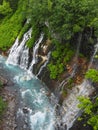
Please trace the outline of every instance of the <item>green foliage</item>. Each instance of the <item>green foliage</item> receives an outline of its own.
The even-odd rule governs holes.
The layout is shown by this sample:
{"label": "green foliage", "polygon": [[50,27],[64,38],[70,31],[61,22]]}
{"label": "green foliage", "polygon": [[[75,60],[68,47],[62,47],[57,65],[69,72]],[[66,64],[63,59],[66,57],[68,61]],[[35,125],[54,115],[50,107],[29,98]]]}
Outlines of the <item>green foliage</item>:
{"label": "green foliage", "polygon": [[90,79],[94,82],[98,82],[98,70],[93,69],[89,69],[86,74],[85,77],[88,79]]}
{"label": "green foliage", "polygon": [[78,108],[85,109],[84,112],[86,114],[92,114],[92,111],[93,105],[89,98],[80,97],[78,98],[80,102],[81,103],[77,106],[80,107]]}
{"label": "green foliage", "polygon": [[52,79],[56,79],[58,74],[58,67],[50,63],[48,66],[48,67],[50,71],[50,78]]}
{"label": "green foliage", "polygon": [[3,114],[4,111],[6,107],[6,104],[3,100],[1,96],[0,98],[0,115]]}
{"label": "green foliage", "polygon": [[67,38],[67,40],[71,39],[71,38],[76,32],[80,32],[84,30],[84,28],[89,27],[94,27],[96,32],[98,32],[98,11],[97,6],[98,8],[98,4],[97,0],[93,1],[94,0],[83,0],[79,1],[75,0],[70,1],[68,0],[54,0],[56,1],[48,0],[42,0],[44,1],[38,0],[29,0],[28,6],[29,8],[27,11],[27,15],[31,17],[32,21],[35,21],[37,26],[40,25],[44,25],[46,21],[49,23],[49,29],[53,32],[59,34],[60,37],[66,40]]}
{"label": "green foliage", "polygon": [[[70,1],[68,0],[54,0],[56,1],[50,0],[42,0],[44,1],[38,0],[24,0],[26,1],[20,0],[7,0],[9,1],[3,0],[3,4],[0,5],[0,18],[2,18],[2,14],[3,15],[8,17],[4,17],[4,19],[0,21],[1,22],[0,29],[0,39],[0,49],[1,47],[4,51],[5,50],[11,46],[18,34],[20,32],[20,40],[25,30],[26,32],[26,28],[25,26],[21,32],[20,31],[21,30],[24,25],[24,21],[29,18],[31,26],[34,28],[32,36],[33,36],[32,41],[28,41],[27,45],[30,47],[32,46],[32,43],[34,43],[38,37],[38,36],[40,32],[44,32],[47,33],[47,37],[54,36],[51,34],[58,34],[59,38],[63,40],[68,40],[70,41],[72,37],[75,33],[83,31],[86,27],[90,27],[95,29],[94,30],[96,33],[97,36],[98,32],[98,10],[97,8],[98,4],[97,0],[93,1],[94,0],[83,0],[79,1],[75,0]],[[65,63],[66,62],[71,58],[66,57],[69,59],[65,59]],[[54,52],[54,58],[56,55],[55,53],[60,53],[58,52]],[[46,25],[47,22],[47,29],[45,29]],[[10,7],[11,5],[11,9]]]}
{"label": "green foliage", "polygon": [[66,65],[70,60],[74,54],[74,51],[69,44],[62,44],[58,42],[55,40],[51,41],[54,42],[55,48],[55,49],[52,53],[52,61],[48,66],[48,68],[50,72],[50,77],[51,79],[55,79],[58,78],[59,74],[63,73],[64,71],[64,69]]}
{"label": "green foliage", "polygon": [[92,126],[93,128],[93,130],[98,130],[98,115],[94,115],[96,116],[92,116],[88,121],[88,124]]}
{"label": "green foliage", "polygon": [[10,4],[10,6],[14,13],[16,10],[18,5],[18,1],[20,0],[7,0]]}
{"label": "green foliage", "polygon": [[[87,124],[91,125],[92,126],[94,130],[98,130],[98,114],[97,116],[98,108],[98,97],[96,98],[92,101],[91,102],[90,98],[85,97],[87,98],[84,97],[80,97],[78,98],[80,102],[81,103],[77,106],[80,108],[84,110],[85,117],[87,117]],[[80,118],[81,120],[84,118]]]}
{"label": "green foliage", "polygon": [[21,40],[25,32],[26,33],[28,31],[31,26],[31,24],[30,23],[26,23],[22,29],[21,30],[18,36],[19,40]]}
{"label": "green foliage", "polygon": [[[7,104],[6,105],[6,101],[5,103],[0,95],[0,119],[1,121],[1,117],[5,109]],[[0,82],[0,91],[3,85],[1,81]]]}
{"label": "green foliage", "polygon": [[68,79],[67,88],[71,89],[73,86],[74,80],[75,79],[71,78],[69,80]]}
{"label": "green foliage", "polygon": [[68,50],[64,59],[64,62],[65,64],[69,62],[72,57],[74,53],[74,51],[73,50],[69,50],[69,52]]}
{"label": "green foliage", "polygon": [[67,90],[62,90],[62,94],[65,98],[67,95]]}
{"label": "green foliage", "polygon": [[32,48],[34,44],[34,38],[32,37],[27,41],[26,45],[27,43],[27,47]]}
{"label": "green foliage", "polygon": [[[97,98],[98,94],[97,96],[92,99],[94,100],[92,100],[88,97],[80,97],[78,98],[80,102],[81,103],[77,106],[81,109],[84,110],[84,117],[87,117],[87,124],[88,124],[92,126],[94,130],[98,130],[98,96]],[[94,82],[98,82],[98,70],[93,69],[89,69],[91,70],[87,70],[89,71],[87,72],[85,77],[88,79],[90,79]]]}
{"label": "green foliage", "polygon": [[23,4],[22,6],[23,2],[22,1],[22,4],[20,0],[19,5],[17,11],[12,15],[10,17],[6,17],[3,19],[1,24],[0,25],[0,37],[1,35],[0,40],[0,49],[2,49],[4,51],[8,49],[10,46],[11,48],[11,46],[14,42],[19,33],[22,28],[24,24],[24,22],[26,18],[25,14],[24,16],[23,13]]}
{"label": "green foliage", "polygon": [[4,15],[5,16],[12,12],[12,8],[11,10],[10,6],[9,2],[5,1],[7,0],[3,0],[3,4],[1,5],[0,6],[0,14]]}
{"label": "green foliage", "polygon": [[48,68],[50,72],[50,78],[52,79],[56,79],[60,73],[61,74],[64,70],[64,65],[62,63],[54,65],[55,64],[50,63],[48,66]]}

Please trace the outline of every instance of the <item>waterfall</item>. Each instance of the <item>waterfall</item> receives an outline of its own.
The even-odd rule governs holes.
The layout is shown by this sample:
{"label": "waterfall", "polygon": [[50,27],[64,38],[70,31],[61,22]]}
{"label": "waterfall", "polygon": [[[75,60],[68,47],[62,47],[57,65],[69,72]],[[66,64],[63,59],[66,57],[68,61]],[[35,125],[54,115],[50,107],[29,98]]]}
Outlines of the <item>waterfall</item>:
{"label": "waterfall", "polygon": [[61,110],[62,116],[63,116],[62,121],[65,125],[66,123],[67,129],[68,130],[70,129],[68,128],[71,128],[74,122],[77,118],[80,110],[77,106],[78,106],[79,102],[77,98],[80,96],[89,96],[94,90],[94,89],[89,83],[89,81],[84,80],[84,81],[81,85],[77,86],[76,86],[71,90],[66,99],[63,103]]}
{"label": "waterfall", "polygon": [[46,68],[47,63],[48,64],[50,57],[51,52],[50,51],[47,55],[47,58],[43,65],[41,66],[39,71],[37,75],[37,78],[39,76],[42,71],[45,66]]}
{"label": "waterfall", "polygon": [[28,55],[29,57],[28,53],[29,55],[29,50],[26,45],[25,45],[29,38],[30,40],[31,37],[32,29],[29,29],[29,31],[25,33],[21,42],[20,44],[18,38],[16,40],[14,44],[10,50],[10,53],[8,58],[6,62],[7,64],[18,65],[22,68],[26,69],[28,65]]}
{"label": "waterfall", "polygon": [[[29,50],[26,45],[26,41],[27,42],[29,38],[31,38],[32,29],[29,30],[29,31],[25,33],[21,42],[22,43],[19,43],[19,39],[17,38],[14,44],[10,50],[10,53],[8,58],[6,62],[7,64],[18,65],[22,68],[24,69],[28,69],[28,72],[33,72],[33,67],[38,61],[38,50],[41,43],[43,39],[44,35],[43,33],[36,42],[34,47],[33,48],[33,54],[31,63],[29,67],[28,68],[29,56]],[[80,111],[80,109],[76,106],[80,103],[79,102],[77,99],[78,96],[89,96],[94,90],[94,88],[90,85],[89,81],[84,80],[84,82],[80,85],[76,86],[71,90],[69,90],[70,92],[67,97],[66,100],[64,100],[62,104],[62,108],[60,110],[61,118],[63,119],[59,120],[58,120],[59,124],[61,120],[67,126],[67,130],[72,126],[74,122],[77,118]],[[36,89],[38,85],[36,81],[36,84],[26,73],[25,77],[20,78],[19,76],[20,81],[18,81],[20,84],[20,86],[24,86],[21,82],[25,83],[26,82],[25,86],[26,90],[26,93],[23,87],[21,90],[23,101],[27,101],[26,103],[29,107],[30,109],[32,104],[32,111],[34,111],[34,113],[32,112],[30,116],[30,121],[32,129],[35,127],[35,123],[37,128],[37,121],[41,121],[41,122],[42,128],[43,126],[44,128],[43,123],[47,116],[46,113],[50,108],[47,107],[47,110],[40,111],[39,112],[35,110],[33,110],[34,104],[36,108],[37,106],[38,108],[39,111],[39,107],[40,106],[41,110],[43,107],[43,105],[40,100],[41,99],[43,98],[42,102],[44,102],[45,100],[43,95],[40,96],[40,86],[38,89],[35,94],[34,89]],[[58,88],[60,89],[58,90],[63,89],[63,88],[68,81],[69,79],[73,77],[76,71],[77,66],[76,63],[73,65],[73,69],[72,73],[67,79],[63,80]],[[37,75],[38,77],[42,71],[49,61],[51,52],[50,51],[47,55],[47,58],[44,60],[46,60],[39,70],[39,71]],[[82,34],[79,36],[78,43],[79,43],[77,47],[76,56],[75,61],[77,62],[78,55],[81,42]],[[95,47],[95,50],[90,63],[89,68],[90,68],[93,62],[93,61],[98,49],[98,42]],[[45,105],[45,109],[47,105],[47,101],[46,99]],[[36,87],[32,89],[32,84],[34,84],[34,87]],[[26,87],[28,87],[28,83],[29,81],[29,88]],[[28,89],[32,90],[27,91],[27,89]],[[36,96],[32,96],[34,93],[35,95]],[[29,100],[29,96],[31,100],[33,101]],[[43,118],[42,122],[41,120],[43,116]],[[51,111],[50,110],[50,113],[48,112],[50,115]],[[27,78],[28,80],[27,82],[26,80]],[[25,97],[23,96],[24,94],[25,96]],[[50,116],[53,117],[53,115]],[[35,117],[36,119],[36,120],[34,119]],[[36,99],[36,103],[35,100],[35,99]],[[38,128],[40,127],[39,125]],[[24,74],[22,75],[24,76]],[[50,130],[50,128],[48,129]],[[37,96],[36,95],[37,93]]]}
{"label": "waterfall", "polygon": [[[66,100],[63,101],[62,107],[60,111],[62,116],[62,121],[64,125],[65,127],[65,125],[67,126],[67,130],[69,130],[69,128],[71,128],[74,122],[78,117],[81,111],[80,110],[78,107],[79,102],[77,98],[80,96],[84,96],[87,97],[93,93],[94,91],[94,87],[92,86],[91,85],[89,81],[88,80],[84,80],[84,82],[80,85],[76,86],[71,90],[69,90],[68,95],[66,99]],[[95,56],[98,50],[98,41],[97,39],[97,43],[94,47],[94,49],[95,47],[94,52],[91,58],[88,69],[90,69],[90,68],[94,61]],[[63,84],[65,84],[64,80],[62,83]]]}
{"label": "waterfall", "polygon": [[77,48],[75,56],[76,63],[79,55],[80,46],[81,46],[82,33],[80,33],[78,40],[77,44],[78,42],[77,47]]}
{"label": "waterfall", "polygon": [[59,86],[59,91],[60,89],[63,90],[63,88],[68,82],[71,78],[73,78],[76,72],[77,66],[75,63],[73,66],[73,70],[70,76],[62,81]]}
{"label": "waterfall", "polygon": [[[63,90],[64,87],[68,82],[71,78],[73,78],[76,72],[77,67],[77,63],[79,54],[80,47],[81,45],[82,33],[80,33],[79,36],[77,43],[77,47],[74,60],[74,63],[72,67],[72,72],[70,76],[63,80],[57,88],[56,87],[55,93],[59,93],[62,89]],[[59,94],[59,96],[60,96],[60,95]]]}
{"label": "waterfall", "polygon": [[95,56],[98,51],[98,40],[97,38],[97,42],[94,47],[94,52],[92,56],[89,64],[88,69],[90,69],[94,60]]}
{"label": "waterfall", "polygon": [[[9,80],[8,83],[9,87],[13,88],[12,90],[11,88],[12,95],[17,92],[17,99],[16,96],[12,99],[16,98],[17,105],[16,102],[17,107],[15,110],[15,122],[16,120],[14,127],[15,125],[14,129],[19,130],[55,130],[55,120],[56,120],[55,116],[54,105],[50,103],[50,100],[48,96],[47,97],[47,93],[49,93],[49,89],[41,82],[35,77],[36,76],[32,77],[28,74],[27,70],[22,70],[20,67],[16,66],[9,66],[5,64],[6,59],[0,56],[0,76],[6,77],[4,78],[8,80]],[[3,127],[8,129],[11,130],[11,123],[9,119],[7,119],[7,127]],[[10,117],[14,117],[12,113]],[[10,110],[12,108],[11,106]],[[13,119],[12,122],[13,124]],[[11,80],[11,84],[10,82]],[[14,89],[14,93],[13,91]]]}
{"label": "waterfall", "polygon": [[[42,42],[44,34],[41,34],[41,35],[37,42],[36,42],[34,47],[33,48],[33,58],[31,63],[29,67],[30,68],[28,68],[29,60],[29,49],[26,45],[26,43],[31,37],[32,29],[29,29],[29,31],[25,33],[21,42],[19,44],[19,39],[17,38],[14,44],[11,48],[10,51],[8,58],[6,62],[6,64],[19,65],[21,68],[25,69],[29,69],[28,70],[28,72],[32,72],[33,70],[33,65],[37,63],[38,58],[37,54],[38,56],[38,50],[41,42]],[[46,63],[47,65],[47,62]]]}
{"label": "waterfall", "polygon": [[14,52],[17,48],[19,44],[19,42],[18,37],[10,50],[10,54]]}
{"label": "waterfall", "polygon": [[34,64],[36,64],[38,60],[38,50],[39,46],[43,39],[44,34],[41,34],[41,35],[37,42],[36,42],[34,47],[33,48],[33,58],[30,66],[28,70],[29,72],[33,72],[33,68]]}
{"label": "waterfall", "polygon": [[25,46],[21,56],[20,63],[20,67],[24,69],[27,69],[28,65],[29,57],[29,48],[26,47],[28,46]]}
{"label": "waterfall", "polygon": [[[68,95],[66,99],[63,103],[63,108],[62,106],[61,112],[63,116],[62,120],[63,122],[63,123],[67,125],[67,130],[69,130],[69,128],[71,128],[74,122],[77,118],[80,110],[77,106],[79,103],[80,102],[76,99],[80,96],[89,96],[94,90],[94,88],[90,85],[89,81],[84,80],[84,82],[80,85],[73,88]],[[88,69],[90,69],[91,66],[94,60],[94,58],[98,50],[98,42],[95,46],[94,52],[89,65]]]}

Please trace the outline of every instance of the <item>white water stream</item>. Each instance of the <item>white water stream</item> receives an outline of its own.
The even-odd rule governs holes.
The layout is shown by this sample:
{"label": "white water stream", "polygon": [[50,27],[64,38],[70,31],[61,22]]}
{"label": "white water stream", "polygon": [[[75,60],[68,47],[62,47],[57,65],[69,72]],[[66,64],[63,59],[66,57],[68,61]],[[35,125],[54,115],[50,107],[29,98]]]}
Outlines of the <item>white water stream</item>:
{"label": "white water stream", "polygon": [[29,50],[26,45],[26,43],[29,39],[30,38],[31,38],[32,29],[29,29],[29,31],[25,33],[21,42],[20,44],[18,38],[16,40],[14,44],[10,50],[10,53],[6,62],[6,64],[18,65],[22,68],[26,69],[28,66],[28,59],[29,55],[27,54],[29,54]]}
{"label": "white water stream", "polygon": [[37,75],[36,76],[38,77],[44,68],[44,66],[45,68],[48,63],[50,58],[51,53],[50,51],[47,55],[47,58],[43,65],[41,66],[39,71]]}
{"label": "white water stream", "polygon": [[36,42],[34,47],[33,48],[33,56],[32,61],[28,70],[29,71],[32,73],[33,71],[33,67],[35,63],[36,65],[38,58],[38,52],[39,46],[43,39],[44,34],[41,34],[41,35],[37,42]]}
{"label": "white water stream", "polygon": [[[17,118],[21,120],[18,121],[22,121],[22,117],[24,117],[24,119],[28,119],[26,122],[28,123],[29,121],[31,130],[54,130],[55,118],[55,111],[54,109],[49,102],[48,98],[45,94],[46,89],[43,90],[44,92],[43,94],[42,92],[43,87],[35,77],[32,78],[30,74],[29,76],[29,73],[22,73],[20,69],[19,74],[15,76],[14,80],[19,84],[20,88],[21,98],[20,107],[17,113]],[[38,60],[38,50],[43,39],[44,34],[41,34],[40,38],[38,40],[33,48],[33,54],[32,61],[29,67],[28,67],[29,50],[25,44],[28,39],[31,38],[31,34],[32,30],[30,29],[26,34],[25,32],[23,39],[21,43],[19,45],[18,37],[15,42],[10,51],[10,53],[6,63],[8,64],[17,65],[19,64],[20,67],[26,69],[28,68],[28,72],[32,73],[34,64],[36,64]],[[60,108],[60,112],[62,117],[62,122],[67,125],[67,130],[72,126],[74,122],[77,118],[79,112],[79,108],[77,106],[79,102],[78,103],[77,97],[80,96],[89,96],[94,90],[92,86],[90,85],[88,81],[84,80],[84,82],[80,85],[74,87],[70,92],[67,97],[64,101],[61,110]],[[38,76],[46,65],[47,65],[48,62],[50,57],[50,51],[47,56],[47,60],[46,61],[41,67],[37,75]],[[94,55],[91,60],[90,64],[92,64],[93,60],[94,57],[98,49],[98,45],[96,45],[95,48]],[[61,117],[59,121],[58,119],[58,124],[60,123]],[[21,128],[22,126],[20,125],[19,127]],[[24,128],[23,128],[25,130],[29,130]],[[27,126],[23,126],[26,127],[27,129]],[[78,49],[80,46],[79,44],[79,46]]]}
{"label": "white water stream", "polygon": [[[79,102],[78,99],[79,96],[83,96],[87,97],[93,93],[94,89],[93,85],[92,87],[89,81],[85,80],[84,80],[82,84],[74,87],[73,89],[69,91],[69,93],[67,97],[63,103],[63,107],[61,108],[62,118],[63,123],[66,124],[67,128],[67,130],[72,127],[74,122],[77,118],[80,110],[78,107]],[[94,47],[94,52],[92,56],[89,64],[88,69],[90,69],[91,65],[92,65],[95,58],[95,56],[98,51],[98,42]]]}

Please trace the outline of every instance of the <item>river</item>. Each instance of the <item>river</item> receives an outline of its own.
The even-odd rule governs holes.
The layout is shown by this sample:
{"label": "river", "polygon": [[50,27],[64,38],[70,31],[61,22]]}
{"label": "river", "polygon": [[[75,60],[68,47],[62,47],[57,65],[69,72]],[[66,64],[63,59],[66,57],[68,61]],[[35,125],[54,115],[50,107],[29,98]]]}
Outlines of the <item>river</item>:
{"label": "river", "polygon": [[54,106],[51,102],[51,101],[47,95],[49,92],[48,88],[39,80],[38,79],[36,76],[32,75],[31,75],[26,71],[22,69],[17,66],[10,65],[6,64],[6,58],[0,56],[0,75],[5,77],[15,83],[13,85],[14,88],[17,87],[16,89],[18,90],[19,94],[19,99],[17,111],[16,115],[17,129],[18,130],[54,130],[55,128],[55,115]]}

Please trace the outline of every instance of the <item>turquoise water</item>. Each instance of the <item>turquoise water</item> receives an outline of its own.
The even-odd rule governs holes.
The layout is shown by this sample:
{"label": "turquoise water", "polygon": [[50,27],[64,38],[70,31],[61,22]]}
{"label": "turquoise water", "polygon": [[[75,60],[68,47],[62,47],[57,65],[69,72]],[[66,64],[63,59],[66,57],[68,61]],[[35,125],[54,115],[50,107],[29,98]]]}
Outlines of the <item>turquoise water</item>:
{"label": "turquoise water", "polygon": [[19,100],[20,98],[18,105],[19,103],[16,115],[17,125],[17,130],[54,130],[55,122],[55,114],[53,104],[52,106],[49,97],[47,97],[47,95],[49,92],[48,88],[40,81],[33,75],[32,75],[25,71],[21,69],[17,66],[8,65],[6,64],[6,60],[4,57],[0,56],[0,69],[3,75],[4,73],[9,79],[10,80],[14,82],[14,84],[17,84],[20,95]]}

